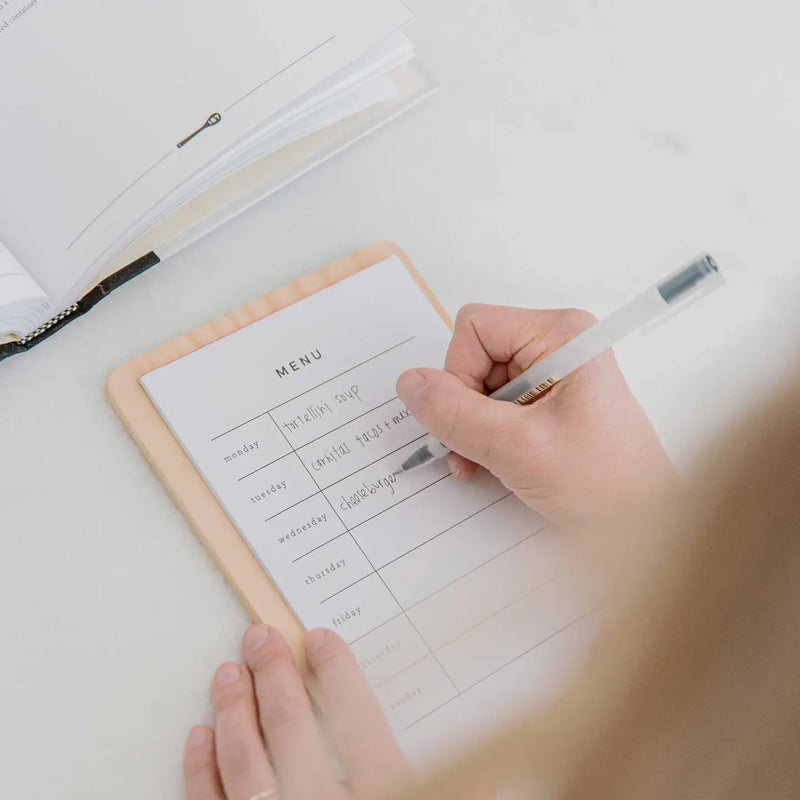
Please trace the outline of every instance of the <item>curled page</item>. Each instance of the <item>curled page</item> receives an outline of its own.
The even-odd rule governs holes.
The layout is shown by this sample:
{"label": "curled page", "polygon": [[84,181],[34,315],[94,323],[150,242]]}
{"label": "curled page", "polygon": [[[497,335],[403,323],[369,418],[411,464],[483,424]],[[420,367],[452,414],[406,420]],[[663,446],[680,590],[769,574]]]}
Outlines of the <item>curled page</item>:
{"label": "curled page", "polygon": [[0,336],[9,335],[16,337],[25,336],[49,318],[52,314],[51,303],[44,291],[13,255],[4,244],[0,241]]}

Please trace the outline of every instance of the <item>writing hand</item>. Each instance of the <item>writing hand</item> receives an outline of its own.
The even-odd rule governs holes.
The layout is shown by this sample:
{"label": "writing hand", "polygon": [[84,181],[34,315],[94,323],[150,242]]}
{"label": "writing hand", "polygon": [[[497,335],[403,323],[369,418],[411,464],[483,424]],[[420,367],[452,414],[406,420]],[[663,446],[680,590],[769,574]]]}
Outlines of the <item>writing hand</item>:
{"label": "writing hand", "polygon": [[420,368],[403,373],[397,384],[398,395],[424,427],[455,452],[449,456],[451,470],[459,480],[469,480],[479,464],[490,471],[527,504],[556,523],[567,525],[592,523],[634,509],[662,486],[676,483],[676,474],[646,415],[630,391],[611,351],[604,354],[572,373],[528,407],[485,397],[597,321],[590,313],[574,309],[538,310],[473,304],[464,307],[457,316],[444,371]]}

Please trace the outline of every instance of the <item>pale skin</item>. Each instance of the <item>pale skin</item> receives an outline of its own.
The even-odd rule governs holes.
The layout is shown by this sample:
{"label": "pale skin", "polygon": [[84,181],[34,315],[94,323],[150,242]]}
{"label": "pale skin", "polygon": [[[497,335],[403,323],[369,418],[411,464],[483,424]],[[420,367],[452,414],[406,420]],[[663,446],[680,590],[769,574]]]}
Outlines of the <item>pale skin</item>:
{"label": "pale skin", "polygon": [[[527,408],[490,400],[486,396],[595,322],[591,313],[571,309],[542,311],[470,304],[459,312],[443,370],[419,368],[402,374],[397,382],[397,394],[424,427],[455,451],[447,458],[455,478],[468,481],[479,467],[489,470],[525,503],[577,537],[589,560],[605,570],[604,560],[615,561],[623,544],[604,540],[601,552],[582,531],[622,513],[634,513],[655,495],[670,491],[679,481],[646,415],[630,391],[610,351],[569,376]],[[224,663],[213,677],[211,695],[216,725],[192,727],[183,753],[187,800],[250,800],[260,794],[288,799],[360,800],[381,797],[413,777],[349,648],[334,632],[318,629],[307,634],[305,657],[319,688],[327,735],[345,774],[336,770],[288,644],[275,629],[256,624],[242,637],[242,663]],[[485,790],[474,786],[469,798],[487,797]]]}

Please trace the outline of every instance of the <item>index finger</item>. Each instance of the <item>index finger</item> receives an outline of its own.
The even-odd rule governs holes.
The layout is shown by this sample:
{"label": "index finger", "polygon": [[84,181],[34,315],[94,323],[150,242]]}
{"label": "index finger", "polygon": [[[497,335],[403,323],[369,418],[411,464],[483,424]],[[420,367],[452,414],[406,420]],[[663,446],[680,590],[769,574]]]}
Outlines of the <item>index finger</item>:
{"label": "index finger", "polygon": [[474,390],[484,392],[487,386],[491,391],[506,383],[528,369],[532,364],[561,346],[594,323],[597,319],[588,312],[575,309],[540,310],[477,304],[469,304],[457,313],[453,336],[446,356],[445,369],[459,377],[465,384]]}
{"label": "index finger", "polygon": [[304,685],[295,665],[291,651],[285,639],[276,629],[261,625],[250,626],[245,634],[242,645],[246,662],[253,675],[261,726],[272,763],[284,796],[288,798],[322,798],[334,800],[342,795]]}
{"label": "index finger", "polygon": [[307,659],[316,677],[332,740],[356,796],[378,797],[385,794],[387,786],[400,785],[411,780],[412,774],[395,741],[388,723],[352,652],[345,642],[330,630],[316,629],[309,633],[306,642]]}

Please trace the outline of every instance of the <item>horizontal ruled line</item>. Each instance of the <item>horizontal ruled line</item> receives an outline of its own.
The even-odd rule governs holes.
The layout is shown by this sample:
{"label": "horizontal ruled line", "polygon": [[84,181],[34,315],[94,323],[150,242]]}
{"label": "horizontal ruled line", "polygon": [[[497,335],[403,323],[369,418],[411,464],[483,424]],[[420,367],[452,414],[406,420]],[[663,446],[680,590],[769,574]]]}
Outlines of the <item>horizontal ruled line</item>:
{"label": "horizontal ruled line", "polygon": [[595,609],[590,610],[573,620],[516,656],[504,664],[496,668],[473,683],[468,686],[464,691],[470,690],[495,674],[521,658],[540,646],[568,629],[588,617]]}
{"label": "horizontal ruled line", "polygon": [[288,404],[338,378],[390,352],[411,341],[417,337],[412,336],[357,364],[308,389],[270,409],[268,414]]}
{"label": "horizontal ruled line", "polygon": [[514,606],[528,599],[537,592],[552,583],[555,579],[551,577],[516,597],[487,616],[479,618],[476,622],[458,633],[458,634],[438,645],[437,650],[441,650],[452,644],[487,622],[493,619]]}
{"label": "horizontal ruled line", "polygon": [[[517,655],[513,658],[485,675],[478,680],[468,686],[461,692],[462,694],[467,692],[494,675],[550,640],[584,619],[592,613],[594,609],[592,609],[546,637]],[[443,708],[456,698],[451,698],[439,705],[406,726],[407,730]]]}
{"label": "horizontal ruled line", "polygon": [[409,554],[422,547],[439,537],[450,531],[507,498],[513,493],[508,491],[508,493],[490,503],[440,532],[406,552],[402,555],[397,557],[382,565],[378,569],[383,569],[408,555]]}
{"label": "horizontal ruled line", "polygon": [[372,570],[372,571],[345,587],[341,589],[329,596],[320,601],[319,605],[322,605],[335,597],[360,583],[371,576],[376,574],[376,570]]}
{"label": "horizontal ruled line", "polygon": [[269,411],[265,411],[249,419],[218,435],[214,437],[210,440],[212,442],[258,419],[264,416],[269,414]]}
{"label": "horizontal ruled line", "polygon": [[369,414],[398,399],[399,397],[395,396],[390,399],[380,404],[344,423],[311,440],[308,442],[295,448],[295,452],[299,452],[305,448],[336,431]]}
{"label": "horizontal ruled line", "polygon": [[209,440],[212,442],[266,415],[271,415],[272,412],[329,383],[358,368],[406,344],[417,337],[412,336],[349,368],[281,403],[249,419],[244,421],[213,437]]}
{"label": "horizontal ruled line", "polygon": [[307,501],[322,493],[318,491],[306,497],[287,507],[273,515],[265,519],[264,522],[268,522],[273,519],[288,511],[297,506]]}
{"label": "horizontal ruled line", "polygon": [[388,677],[381,681],[372,685],[372,689],[376,689],[384,685],[427,659],[432,658],[431,653],[426,653],[425,655],[403,668],[397,671]]}
{"label": "horizontal ruled line", "polygon": [[360,635],[354,639],[348,642],[348,646],[352,647],[355,644],[362,639],[368,636],[394,620],[405,615],[405,611],[401,609],[398,613],[371,629]]}
{"label": "horizontal ruled line", "polygon": [[410,610],[430,599],[446,589],[500,557],[508,553],[512,550],[531,540],[536,535],[547,529],[548,525],[530,534],[523,539],[486,560],[460,575],[459,577],[439,587],[433,592],[408,606],[406,610]]}
{"label": "horizontal ruled line", "polygon": [[384,509],[376,514],[349,528],[351,532],[361,526],[383,514],[414,496],[430,488],[445,479],[453,477],[452,474],[448,473],[429,484],[425,486],[401,500]]}
{"label": "horizontal ruled line", "polygon": [[333,542],[340,538],[349,534],[349,530],[345,530],[323,543],[315,547],[303,554],[293,559],[291,563],[296,563],[311,554]]}
{"label": "horizontal ruled line", "polygon": [[294,454],[291,451],[275,459],[245,475],[237,479],[237,483],[276,463]]}
{"label": "horizontal ruled line", "polygon": [[351,473],[322,488],[323,491],[327,490],[363,471],[377,463],[402,450],[427,436],[427,432],[417,437],[397,448],[370,462]]}

